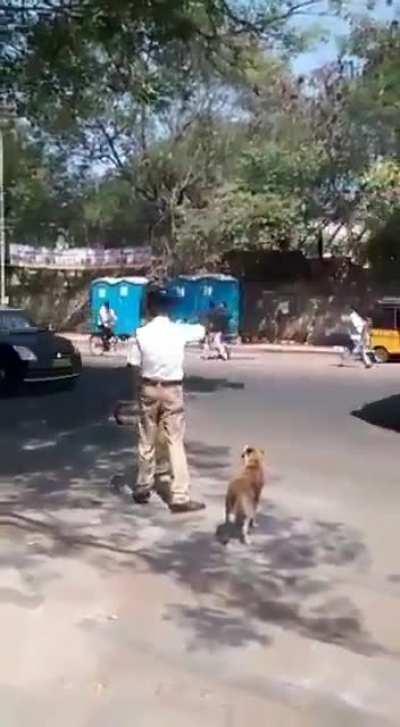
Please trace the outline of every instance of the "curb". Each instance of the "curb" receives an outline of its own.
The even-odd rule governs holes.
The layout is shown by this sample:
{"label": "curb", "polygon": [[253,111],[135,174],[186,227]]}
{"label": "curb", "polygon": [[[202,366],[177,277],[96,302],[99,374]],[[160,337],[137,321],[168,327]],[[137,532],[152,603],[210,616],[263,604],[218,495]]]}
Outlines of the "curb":
{"label": "curb", "polygon": [[245,352],[266,353],[285,353],[308,354],[338,354],[340,347],[321,347],[308,345],[274,344],[239,344],[233,347],[235,348],[232,350]]}
{"label": "curb", "polygon": [[[336,355],[341,352],[341,347],[334,346],[330,347],[324,346],[300,345],[296,344],[243,344],[234,344],[232,348],[234,352],[243,353],[256,353],[260,354],[267,353],[285,353],[308,354],[323,354]],[[89,334],[71,333],[63,333],[62,335],[70,340],[79,347],[87,349],[88,345]],[[200,348],[197,346],[189,346],[192,350]]]}

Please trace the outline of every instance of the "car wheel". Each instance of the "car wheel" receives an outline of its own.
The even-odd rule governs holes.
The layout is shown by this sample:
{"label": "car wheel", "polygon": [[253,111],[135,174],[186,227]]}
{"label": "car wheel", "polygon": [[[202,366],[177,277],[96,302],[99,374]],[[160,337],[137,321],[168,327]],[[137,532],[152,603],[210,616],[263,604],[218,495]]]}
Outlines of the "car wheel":
{"label": "car wheel", "polygon": [[388,362],[390,357],[389,353],[386,348],[382,347],[377,347],[375,348],[374,349],[374,353],[375,359],[377,363],[386,363]]}
{"label": "car wheel", "polygon": [[17,393],[22,384],[23,378],[22,365],[20,359],[15,355],[6,353],[0,355],[0,393],[3,395],[13,395]]}

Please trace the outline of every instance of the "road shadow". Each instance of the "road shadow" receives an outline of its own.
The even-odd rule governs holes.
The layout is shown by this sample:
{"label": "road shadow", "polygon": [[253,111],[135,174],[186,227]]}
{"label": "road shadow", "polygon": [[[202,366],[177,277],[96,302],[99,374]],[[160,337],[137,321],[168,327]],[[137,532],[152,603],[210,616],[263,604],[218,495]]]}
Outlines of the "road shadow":
{"label": "road shadow", "polygon": [[[121,569],[133,576],[136,568],[169,577],[198,596],[199,606],[171,602],[163,615],[175,620],[187,636],[189,648],[215,648],[222,645],[236,646],[253,641],[268,645],[267,626],[276,625],[316,640],[337,644],[346,649],[372,655],[381,651],[365,630],[362,615],[347,597],[336,598],[333,586],[354,569],[364,568],[369,556],[357,534],[342,524],[309,522],[290,517],[284,510],[269,506],[266,513],[259,516],[259,528],[250,549],[234,543],[225,548],[216,541],[212,516],[191,516],[177,521],[157,498],[147,507],[133,506],[132,499],[112,494],[109,487],[111,476],[121,470],[129,474],[134,472],[136,436],[131,427],[117,427],[113,417],[115,402],[134,399],[135,381],[128,369],[98,367],[85,371],[75,392],[23,397],[3,402],[0,415],[1,459],[0,535],[2,542],[0,569],[14,565],[27,579],[38,578],[38,587],[33,596],[44,598],[43,581],[55,576],[48,564],[58,558],[77,557],[87,559],[106,574]],[[189,464],[205,477],[204,490],[211,514],[214,503],[222,508],[230,458],[230,448],[197,440],[188,443]],[[207,384],[197,380],[189,385],[200,395],[225,389],[226,383]],[[0,601],[15,603],[25,595],[2,591]],[[33,602],[29,598],[22,601],[28,609]]]}
{"label": "road shadow", "polygon": [[[79,492],[76,505],[103,493],[105,485],[113,474],[122,474],[133,481],[135,474],[137,441],[136,436],[137,409],[136,404],[137,376],[128,368],[103,367],[99,365],[85,370],[75,390],[70,392],[44,388],[30,390],[26,395],[1,401],[0,414],[0,436],[2,450],[0,460],[0,478],[6,481],[13,500],[27,507],[35,507],[35,497],[42,498],[37,504],[55,506],[65,504],[63,497],[68,490]],[[226,466],[229,449],[189,441],[187,445],[189,460],[193,467],[217,473]],[[237,386],[224,379],[204,379],[192,376],[187,385],[188,392],[209,393],[226,386]],[[117,426],[113,417],[117,401],[133,402],[131,426]],[[78,488],[79,481],[83,481],[83,486]],[[75,504],[70,500],[69,507]]]}
{"label": "road shadow", "polygon": [[[209,533],[197,532],[189,534],[185,542],[160,544],[153,552],[141,551],[140,555],[155,572],[168,574],[201,596],[217,597],[215,608],[192,608],[172,603],[167,616],[176,619],[182,627],[195,634],[189,641],[190,648],[212,648],[221,643],[233,645],[250,640],[268,643],[265,631],[260,630],[260,624],[280,626],[314,640],[335,644],[352,651],[371,656],[384,651],[369,635],[364,626],[362,614],[347,596],[338,597],[333,591],[335,583],[349,569],[365,569],[368,564],[368,554],[356,532],[340,523],[314,521],[307,523],[298,518],[289,517],[281,510],[270,506],[267,515],[260,516],[258,533],[249,549],[234,543],[227,548],[222,547]],[[227,632],[221,633],[221,626],[227,618]]]}
{"label": "road shadow", "polygon": [[[127,368],[104,367],[100,364],[83,372],[82,378],[75,390],[68,392],[45,388],[30,390],[28,394],[2,401],[0,413],[0,536],[3,552],[0,568],[17,561],[15,545],[21,539],[23,571],[27,574],[34,572],[47,559],[96,553],[95,562],[108,570],[114,568],[120,556],[131,561],[139,546],[175,528],[166,505],[154,496],[150,511],[135,505],[126,490],[117,495],[111,489],[112,478],[118,474],[130,487],[136,478],[137,427],[119,427],[115,422],[113,413],[118,400],[135,401],[136,379]],[[190,467],[211,477],[215,481],[222,477],[229,458],[229,448],[189,441],[187,445]],[[5,555],[9,543],[13,544],[7,559]]]}
{"label": "road shadow", "polygon": [[400,395],[395,395],[373,402],[365,404],[361,409],[352,411],[351,415],[369,424],[397,432],[400,432]]}
{"label": "road shadow", "polygon": [[185,378],[185,391],[188,393],[213,393],[221,389],[236,390],[240,391],[245,389],[245,383],[238,381],[233,381],[227,378],[212,378],[197,376],[189,376]]}
{"label": "road shadow", "polygon": [[[313,640],[337,645],[350,651],[370,656],[388,653],[367,633],[361,612],[347,595],[337,595],[334,588],[355,569],[362,570],[368,567],[368,553],[355,531],[340,523],[314,521],[308,522],[288,516],[283,510],[270,506],[267,513],[259,517],[259,530],[250,549],[236,544],[223,548],[206,528],[203,518],[182,520],[179,524],[165,510],[147,508],[115,511],[115,501],[109,495],[103,505],[99,522],[93,526],[87,520],[72,527],[50,512],[26,515],[12,509],[0,510],[0,534],[7,526],[23,534],[29,545],[19,557],[18,572],[29,574],[30,580],[42,563],[54,558],[77,557],[87,558],[106,572],[127,570],[133,578],[136,569],[171,578],[195,595],[199,606],[172,602],[165,606],[163,617],[178,624],[189,649],[215,650],[222,646],[236,647],[253,642],[268,646],[273,637],[268,626],[278,626]],[[0,558],[0,568],[16,563],[13,552]],[[0,599],[15,603],[21,593],[0,593]],[[32,595],[37,598],[42,595],[40,590]],[[91,516],[98,511],[93,505]],[[147,533],[152,541],[146,544]]]}
{"label": "road shadow", "polygon": [[125,369],[112,368],[104,369],[99,367],[84,371],[81,380],[74,391],[30,391],[28,395],[2,402],[0,418],[0,436],[2,443],[2,455],[0,459],[0,477],[2,481],[2,495],[12,499],[22,507],[53,507],[64,506],[67,493],[75,491],[76,499],[69,502],[69,507],[80,506],[87,497],[89,501],[100,494],[109,471],[118,467],[120,462],[128,457],[132,458],[132,434],[117,427],[111,415],[117,399],[134,398],[134,382]]}
{"label": "road shadow", "polygon": [[193,635],[188,644],[188,648],[192,650],[205,646],[209,651],[216,651],[222,646],[237,648],[253,642],[265,646],[270,645],[272,641],[263,631],[259,624],[244,614],[237,614],[231,608],[229,612],[226,608],[216,607],[193,607],[178,605],[169,606],[164,619],[176,621],[182,629],[191,631]]}

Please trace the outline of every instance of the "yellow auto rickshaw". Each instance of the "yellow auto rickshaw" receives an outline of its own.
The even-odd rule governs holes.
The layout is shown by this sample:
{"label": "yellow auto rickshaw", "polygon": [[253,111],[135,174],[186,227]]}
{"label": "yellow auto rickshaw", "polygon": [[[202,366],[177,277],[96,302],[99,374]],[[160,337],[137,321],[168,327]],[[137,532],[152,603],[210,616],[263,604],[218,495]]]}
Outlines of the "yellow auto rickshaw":
{"label": "yellow auto rickshaw", "polygon": [[400,298],[392,298],[386,297],[376,303],[372,315],[371,347],[374,351],[376,360],[380,363],[385,363],[393,356],[400,356]]}

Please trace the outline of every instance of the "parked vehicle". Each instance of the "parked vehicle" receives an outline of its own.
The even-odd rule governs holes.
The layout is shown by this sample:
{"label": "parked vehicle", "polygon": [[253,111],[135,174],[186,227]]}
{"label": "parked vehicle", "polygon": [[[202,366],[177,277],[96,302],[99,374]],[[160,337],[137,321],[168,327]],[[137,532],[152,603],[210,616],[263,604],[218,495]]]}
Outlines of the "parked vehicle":
{"label": "parked vehicle", "polygon": [[387,362],[392,356],[400,356],[400,298],[392,298],[386,297],[376,303],[372,316],[371,346],[374,352],[375,358],[378,362],[383,363]]}
{"label": "parked vehicle", "polygon": [[0,392],[12,393],[16,391],[23,382],[30,383],[62,381],[69,385],[73,385],[81,373],[82,365],[80,354],[69,340],[35,324],[24,310],[9,308],[0,308]]}

